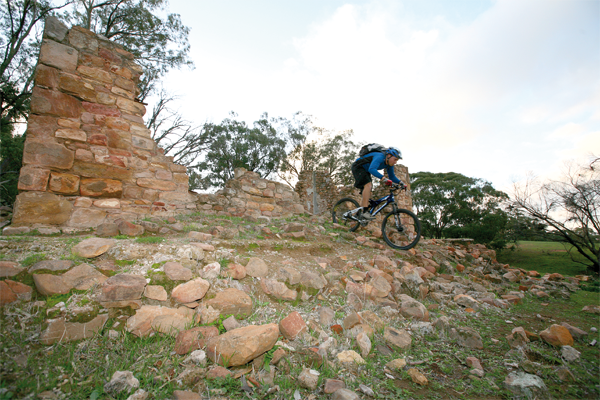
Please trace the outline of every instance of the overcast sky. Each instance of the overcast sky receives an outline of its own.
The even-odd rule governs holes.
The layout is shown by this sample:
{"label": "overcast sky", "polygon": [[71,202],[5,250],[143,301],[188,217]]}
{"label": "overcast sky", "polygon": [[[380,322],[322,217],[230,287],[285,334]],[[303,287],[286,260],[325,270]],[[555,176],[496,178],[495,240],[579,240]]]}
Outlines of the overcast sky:
{"label": "overcast sky", "polygon": [[410,172],[457,172],[492,182],[495,188],[508,191],[512,182],[531,172],[540,176],[557,173],[564,161],[594,153],[600,156],[600,0],[383,0],[377,1],[295,0],[170,0],[169,12],[180,14],[184,24],[190,28],[191,57],[197,68],[172,72],[163,82],[166,90],[179,97],[180,112],[193,123],[219,122],[233,110],[250,125],[265,111],[274,117],[292,117],[297,110],[315,116],[318,126],[334,130],[354,129],[356,141],[380,143],[400,148]]}

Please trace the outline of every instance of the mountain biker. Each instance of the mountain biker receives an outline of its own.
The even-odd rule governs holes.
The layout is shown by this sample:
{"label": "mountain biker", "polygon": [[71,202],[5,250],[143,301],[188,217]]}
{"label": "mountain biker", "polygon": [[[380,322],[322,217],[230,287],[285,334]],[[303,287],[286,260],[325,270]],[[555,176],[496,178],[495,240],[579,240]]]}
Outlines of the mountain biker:
{"label": "mountain biker", "polygon": [[[355,181],[354,186],[359,189],[362,196],[360,207],[354,211],[358,218],[362,218],[368,220],[372,220],[376,218],[368,212],[369,200],[371,196],[372,186],[371,174],[381,180],[381,183],[391,187],[393,183],[404,185],[402,181],[394,175],[394,166],[402,156],[400,150],[394,147],[390,147],[385,152],[375,151],[367,154],[354,161],[351,168]],[[388,178],[382,175],[379,171],[385,169],[387,172]]]}

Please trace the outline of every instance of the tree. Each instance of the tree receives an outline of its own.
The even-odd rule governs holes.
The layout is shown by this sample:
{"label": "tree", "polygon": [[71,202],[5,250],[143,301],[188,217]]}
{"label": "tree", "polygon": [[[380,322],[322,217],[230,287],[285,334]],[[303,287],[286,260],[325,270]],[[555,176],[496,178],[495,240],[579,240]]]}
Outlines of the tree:
{"label": "tree", "polygon": [[413,199],[413,205],[421,221],[424,235],[436,238],[471,238],[480,243],[488,244],[496,248],[504,247],[506,243],[505,231],[508,219],[507,214],[500,208],[500,204],[509,198],[505,193],[495,190],[490,183],[481,179],[468,177],[454,172],[442,173],[419,172],[411,175],[411,187]]}
{"label": "tree", "polygon": [[173,110],[169,105],[176,100],[176,97],[170,96],[163,90],[162,90],[145,125],[150,129],[152,138],[164,151],[166,155],[172,156],[175,163],[188,166],[192,164],[203,152],[207,150],[212,138],[208,130],[203,126],[193,126],[178,112]]}
{"label": "tree", "polygon": [[350,171],[352,162],[357,158],[358,145],[352,141],[353,130],[338,133],[314,126],[311,116],[302,115],[302,119],[295,118],[300,114],[297,114],[291,124],[297,127],[295,131],[302,132],[303,136],[296,142],[292,149],[282,161],[278,174],[290,187],[294,186],[300,174],[306,171],[323,170],[327,172],[336,185],[347,185],[353,181],[352,175]]}
{"label": "tree", "polygon": [[56,13],[60,10],[73,3],[73,1],[65,1],[55,5],[53,1],[45,0],[5,0],[0,7],[0,45],[2,49],[2,60],[0,64],[0,94],[1,114],[4,118],[3,123],[11,123],[27,116],[28,102],[32,87],[34,70],[40,43],[41,31],[40,26],[47,17]]}
{"label": "tree", "polygon": [[171,69],[184,66],[193,67],[193,63],[188,57],[190,47],[188,41],[189,28],[183,25],[178,14],[169,14],[164,18],[158,17],[158,12],[167,6],[169,0],[76,0],[76,5],[70,20],[121,45],[136,57],[136,63],[140,64],[144,70],[139,87],[140,89],[139,99],[143,100],[153,91],[158,80]]}
{"label": "tree", "polygon": [[25,135],[13,135],[13,124],[2,124],[0,127],[0,205],[12,205],[14,202],[18,193],[18,179],[22,162],[23,150]]}
{"label": "tree", "polygon": [[[274,125],[278,119],[270,120],[267,113],[262,114],[259,120],[255,121],[251,129],[245,122],[236,120],[237,115],[231,112],[231,118],[226,118],[219,124],[205,123],[204,130],[211,139],[210,143],[202,161],[189,167],[194,169],[196,174],[194,180],[199,182],[201,188],[206,189],[212,187],[223,187],[227,181],[234,178],[234,172],[236,168],[242,167],[250,171],[257,172],[262,178],[267,178],[278,169],[279,164],[286,154],[286,137],[282,132],[278,132]],[[196,175],[203,175],[199,180]]]}
{"label": "tree", "polygon": [[[569,164],[562,180],[549,180],[542,182],[533,177],[529,177],[524,184],[514,184],[512,207],[549,226],[546,236],[551,235],[570,245],[565,247],[574,261],[586,264],[589,270],[597,274],[600,270],[600,158],[593,155],[587,164]],[[574,258],[574,252],[580,254],[586,260],[582,262]]]}

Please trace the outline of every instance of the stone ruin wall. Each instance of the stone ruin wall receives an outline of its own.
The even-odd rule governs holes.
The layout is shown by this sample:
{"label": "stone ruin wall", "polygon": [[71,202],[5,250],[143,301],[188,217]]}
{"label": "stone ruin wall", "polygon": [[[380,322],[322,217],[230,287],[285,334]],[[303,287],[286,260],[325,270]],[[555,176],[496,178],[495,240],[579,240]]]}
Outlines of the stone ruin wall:
{"label": "stone ruin wall", "polygon": [[[317,202],[319,214],[329,213],[335,202],[344,197],[350,197],[356,199],[360,204],[361,198],[358,190],[351,185],[341,187],[337,187],[333,184],[329,175],[323,171],[317,171],[315,176],[317,196]],[[313,173],[311,171],[301,173],[296,187],[296,191],[299,195],[301,204],[311,213],[313,209]],[[396,192],[396,201],[399,207],[413,211],[412,198],[410,191],[405,192]],[[398,163],[394,168],[395,175],[406,184],[410,187],[410,178],[408,168]],[[375,185],[371,198],[380,198],[390,193],[388,189],[381,185]]]}
{"label": "stone ruin wall", "polygon": [[256,172],[248,171],[243,168],[237,168],[235,172],[235,178],[226,183],[225,188],[214,194],[199,194],[198,208],[204,212],[230,216],[251,217],[257,218],[261,216],[272,217],[286,217],[296,214],[305,213],[305,207],[301,204],[299,195],[288,186],[284,184],[260,178]]}
{"label": "stone ruin wall", "polygon": [[73,27],[69,30],[56,19],[50,17],[46,24],[36,72],[19,183],[20,193],[16,199],[12,226],[46,225],[77,229],[94,227],[119,218],[133,220],[148,214],[172,214],[196,209],[196,197],[188,192],[188,179],[185,166],[174,164],[172,157],[164,156],[153,140],[142,118],[146,111],[144,105],[136,100],[138,92],[137,83],[143,71],[134,61],[134,56],[108,40],[80,27]]}

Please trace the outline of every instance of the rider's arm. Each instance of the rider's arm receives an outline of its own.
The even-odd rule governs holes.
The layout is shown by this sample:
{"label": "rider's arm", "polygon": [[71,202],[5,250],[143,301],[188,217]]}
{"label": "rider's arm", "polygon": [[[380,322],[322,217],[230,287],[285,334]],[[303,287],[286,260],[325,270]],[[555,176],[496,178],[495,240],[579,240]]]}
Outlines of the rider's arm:
{"label": "rider's arm", "polygon": [[379,179],[383,179],[383,175],[378,171],[378,167],[380,170],[382,167],[381,165],[385,163],[385,156],[383,153],[377,152],[378,153],[374,153],[371,163],[369,164],[367,169],[369,173]]}
{"label": "rider's arm", "polygon": [[395,176],[394,169],[394,167],[393,166],[389,166],[387,169],[388,176],[390,180],[397,184],[401,182],[399,178]]}

